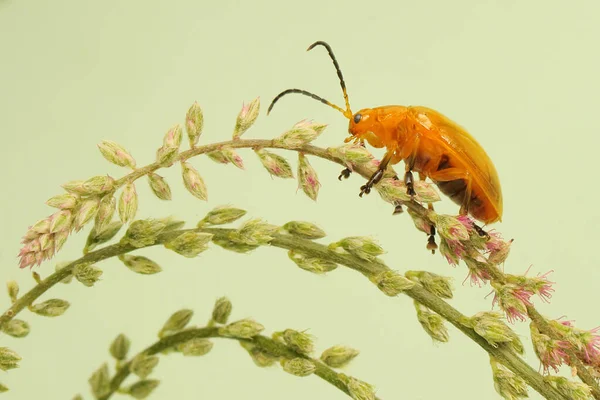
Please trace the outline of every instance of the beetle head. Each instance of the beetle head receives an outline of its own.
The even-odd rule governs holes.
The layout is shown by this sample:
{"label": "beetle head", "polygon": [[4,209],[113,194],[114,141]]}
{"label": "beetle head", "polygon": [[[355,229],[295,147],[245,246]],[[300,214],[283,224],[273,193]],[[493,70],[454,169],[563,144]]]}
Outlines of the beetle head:
{"label": "beetle head", "polygon": [[348,142],[353,140],[362,141],[366,140],[370,144],[375,147],[381,147],[381,140],[375,133],[381,131],[381,124],[376,115],[376,110],[368,108],[359,111],[350,118],[348,131],[351,136],[345,140]]}

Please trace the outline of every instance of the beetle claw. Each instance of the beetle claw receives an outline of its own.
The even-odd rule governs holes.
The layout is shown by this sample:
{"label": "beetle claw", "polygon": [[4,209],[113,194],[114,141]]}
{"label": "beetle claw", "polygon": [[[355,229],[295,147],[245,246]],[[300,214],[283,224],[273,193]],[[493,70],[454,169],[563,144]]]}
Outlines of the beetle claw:
{"label": "beetle claw", "polygon": [[435,236],[431,235],[428,238],[428,242],[426,248],[429,250],[431,250],[432,254],[435,254],[435,251],[438,247],[435,241]]}
{"label": "beetle claw", "polygon": [[342,170],[338,178],[341,182],[342,180],[342,178],[347,179],[348,179],[352,172],[349,168],[344,168],[346,169]]}
{"label": "beetle claw", "polygon": [[370,185],[366,184],[362,186],[361,185],[361,190],[359,196],[360,197],[364,196],[362,195],[365,194],[369,194],[371,192],[371,188]]}

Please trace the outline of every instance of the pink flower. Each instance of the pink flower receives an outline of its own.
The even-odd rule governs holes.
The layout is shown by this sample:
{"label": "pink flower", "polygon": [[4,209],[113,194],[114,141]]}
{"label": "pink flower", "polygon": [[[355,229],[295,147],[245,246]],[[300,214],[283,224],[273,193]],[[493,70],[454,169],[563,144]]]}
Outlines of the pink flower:
{"label": "pink flower", "polygon": [[73,218],[70,211],[60,210],[50,216],[36,223],[28,229],[21,242],[23,245],[18,255],[20,258],[19,264],[20,268],[32,267],[35,265],[39,266],[44,261],[52,258],[57,251],[62,247],[73,228],[72,227]]}
{"label": "pink flower", "polygon": [[[480,287],[482,287],[485,283],[490,278],[488,274],[484,271],[478,270],[474,270],[470,269],[468,274],[465,280],[470,279],[470,282],[471,286],[476,285]],[[463,283],[464,285],[464,280]]]}
{"label": "pink flower", "polygon": [[466,257],[465,262],[469,270],[469,272],[463,283],[469,278],[471,286],[476,285],[482,287],[485,283],[491,279],[489,273],[482,268],[480,268],[476,261]]}
{"label": "pink flower", "polygon": [[470,232],[473,228],[474,221],[467,215],[459,215],[457,218],[460,223],[462,223]]}
{"label": "pink flower", "polygon": [[587,331],[579,329],[575,327],[571,327],[572,331],[575,335],[574,344],[577,348],[578,357],[580,358],[589,365],[598,365],[600,362],[600,337],[596,333],[600,330],[600,326]]}
{"label": "pink flower", "polygon": [[559,371],[559,367],[564,363],[569,364],[569,358],[566,351],[569,347],[569,343],[565,341],[560,341],[552,340],[547,346],[544,351],[539,354],[541,362],[544,368],[544,372],[548,373],[551,367],[557,374]]}
{"label": "pink flower", "polygon": [[537,279],[535,277],[537,293],[543,301],[549,303],[551,298],[554,291],[555,290],[551,287],[554,282],[550,282],[547,278],[548,275],[554,271],[551,270],[542,275],[538,275]]}
{"label": "pink flower", "polygon": [[[459,262],[466,254],[464,246],[460,241],[456,240],[441,238],[440,247],[439,249],[441,254],[445,257],[448,263],[453,266],[457,266]],[[415,225],[417,222],[415,219]],[[426,225],[427,227],[430,225]]]}
{"label": "pink flower", "polygon": [[533,293],[521,287],[511,284],[506,284],[492,283],[495,294],[492,304],[497,304],[507,314],[507,319],[510,323],[514,323],[516,320],[525,321],[527,314],[527,307],[532,305],[530,298]]}
{"label": "pink flower", "polygon": [[488,252],[497,251],[501,249],[503,244],[506,243],[502,240],[502,236],[498,231],[492,230],[487,234],[491,237],[490,238],[486,243],[486,247]]}
{"label": "pink flower", "polygon": [[550,273],[555,272],[551,270],[545,273],[531,278],[525,276],[529,270],[529,267],[523,276],[507,275],[508,281],[521,287],[525,290],[533,294],[537,294],[545,302],[549,303],[554,291],[552,287],[553,282],[549,281],[547,277]]}

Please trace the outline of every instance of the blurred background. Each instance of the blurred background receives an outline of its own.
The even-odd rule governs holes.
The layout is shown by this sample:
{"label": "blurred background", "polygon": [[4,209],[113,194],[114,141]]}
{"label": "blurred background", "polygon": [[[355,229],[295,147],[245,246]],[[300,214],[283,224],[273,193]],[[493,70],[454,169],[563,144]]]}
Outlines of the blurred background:
{"label": "blurred background", "polygon": [[[330,125],[315,144],[325,147],[339,145],[347,134],[347,121],[338,112],[302,96],[285,97],[269,117],[264,114],[271,99],[284,88],[296,87],[311,90],[338,104],[343,103],[337,77],[323,48],[307,53],[304,49],[317,39],[331,43],[344,72],[353,109],[389,104],[424,105],[438,110],[467,128],[494,160],[504,190],[504,220],[495,227],[514,242],[505,270],[510,273],[551,273],[556,291],[549,306],[536,298],[536,305],[549,318],[567,317],[586,330],[600,325],[597,308],[599,300],[597,178],[600,57],[597,50],[599,2],[580,0],[570,2],[516,1],[316,1],[151,1],[105,2],[0,0],[0,122],[2,171],[0,281],[17,280],[23,293],[34,285],[29,270],[19,270],[16,255],[27,227],[52,212],[44,200],[62,192],[61,183],[107,173],[120,178],[126,171],[106,162],[95,145],[105,139],[117,141],[132,153],[140,166],[151,163],[167,129],[183,121],[188,107],[197,100],[204,110],[205,126],[201,144],[229,139],[242,102],[261,96],[262,114],[245,138],[273,138],[305,117]],[[156,260],[165,271],[153,276],[136,275],[114,259],[101,264],[103,279],[91,289],[76,282],[55,287],[41,299],[64,298],[73,304],[64,316],[52,320],[23,312],[33,331],[25,340],[2,336],[2,343],[22,355],[21,368],[2,375],[1,382],[11,388],[6,399],[69,399],[78,392],[91,399],[87,379],[109,357],[108,345],[119,332],[129,335],[135,353],[153,342],[167,316],[181,308],[195,309],[194,324],[206,324],[216,297],[228,296],[234,304],[233,319],[252,317],[266,326],[266,334],[290,327],[316,335],[318,352],[335,344],[346,344],[362,351],[345,372],[375,385],[382,399],[496,399],[487,353],[450,326],[450,343],[435,345],[417,322],[412,302],[408,297],[388,298],[356,272],[341,268],[323,277],[299,270],[280,249],[261,248],[250,255],[239,255],[214,246],[193,261],[156,247],[136,253]],[[201,157],[191,160],[209,187],[208,203],[192,197],[182,185],[179,166],[160,172],[172,186],[173,201],[155,199],[143,178],[138,184],[139,218],[173,215],[194,224],[216,205],[232,204],[277,225],[294,219],[317,222],[328,234],[323,244],[351,235],[374,235],[388,252],[382,258],[397,270],[422,269],[454,277],[456,292],[451,304],[467,315],[491,308],[490,288],[465,285],[466,266],[453,267],[424,249],[426,236],[416,231],[407,215],[391,217],[392,208],[375,194],[359,199],[360,176],[338,183],[339,166],[311,157],[323,185],[316,203],[305,197],[294,180],[272,179],[251,151],[242,149],[246,171]],[[237,343],[217,339],[213,351],[202,358],[163,356],[153,376],[162,381],[151,398],[210,399],[343,399],[346,395],[316,377],[298,378],[276,369],[258,369]],[[36,269],[43,277],[54,271],[54,263],[79,258],[89,228],[70,239],[56,258]],[[527,345],[527,359],[536,370],[539,364],[530,345],[528,324],[515,324]],[[455,214],[459,208],[445,198],[438,209]],[[287,157],[296,167],[296,154],[279,152]],[[4,310],[10,304],[7,296],[0,300]],[[542,398],[530,390],[531,399]]]}

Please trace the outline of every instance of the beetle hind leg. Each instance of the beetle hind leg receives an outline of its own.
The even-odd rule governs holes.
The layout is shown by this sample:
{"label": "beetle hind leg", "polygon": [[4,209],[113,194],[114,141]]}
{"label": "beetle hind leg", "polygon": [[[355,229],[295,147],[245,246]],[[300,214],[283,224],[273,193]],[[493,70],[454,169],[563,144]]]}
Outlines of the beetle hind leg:
{"label": "beetle hind leg", "polygon": [[473,227],[480,237],[483,237],[487,239],[490,239],[490,235],[481,227],[474,223],[473,222]]}
{"label": "beetle hind leg", "polygon": [[[394,210],[392,214],[393,215],[402,214],[403,212],[402,202],[397,201],[393,203],[394,207]],[[399,178],[396,174],[392,179],[393,179],[397,181],[399,180]]]}

